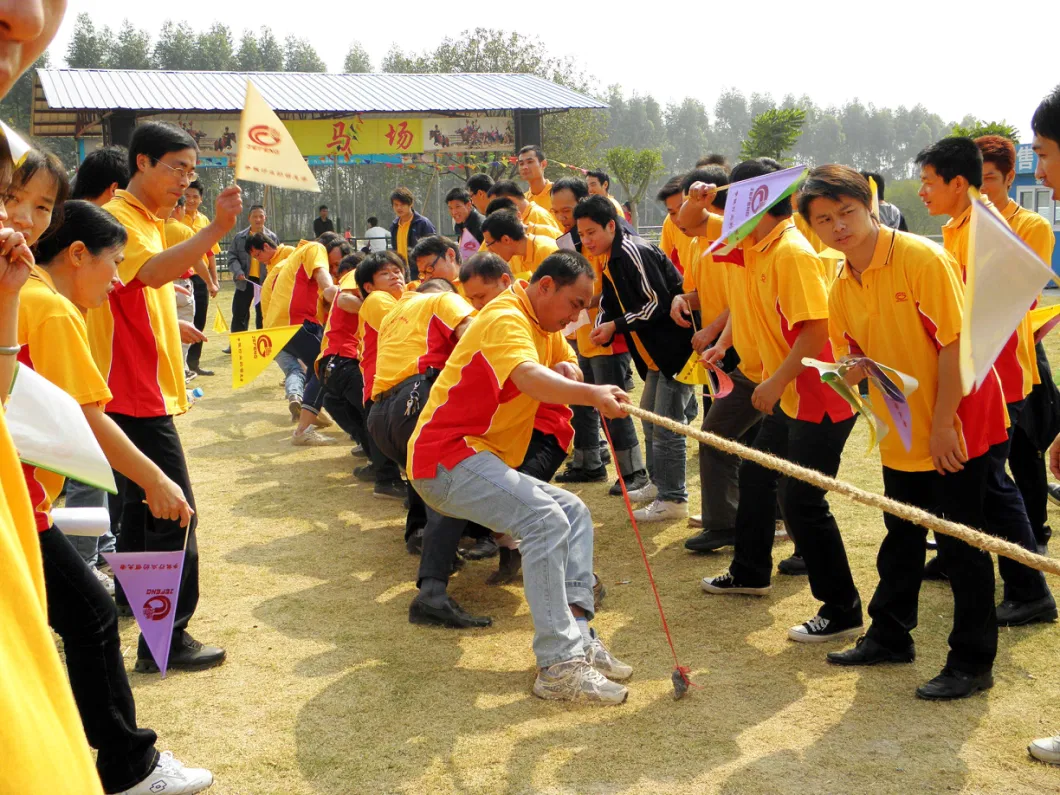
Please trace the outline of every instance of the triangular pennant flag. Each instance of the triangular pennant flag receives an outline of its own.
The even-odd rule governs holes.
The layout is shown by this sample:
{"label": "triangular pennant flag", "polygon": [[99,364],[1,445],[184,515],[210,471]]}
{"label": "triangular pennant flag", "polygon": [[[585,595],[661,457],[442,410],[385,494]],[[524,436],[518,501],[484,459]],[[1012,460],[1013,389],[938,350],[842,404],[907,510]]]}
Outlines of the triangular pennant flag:
{"label": "triangular pennant flag", "polygon": [[20,166],[32,147],[6,124],[0,120],[0,132],[6,140],[12,157],[12,160],[16,168]]}
{"label": "triangular pennant flag", "polygon": [[711,253],[719,249],[725,254],[750,233],[765,213],[780,201],[794,193],[805,177],[807,166],[797,166],[729,184],[721,237],[707,251]]}
{"label": "triangular pennant flag", "polygon": [[1030,314],[1031,324],[1034,335],[1034,339],[1036,343],[1046,336],[1060,321],[1060,304],[1044,307],[1038,307],[1032,310]]}
{"label": "triangular pennant flag", "polygon": [[710,375],[703,365],[698,352],[693,352],[680,372],[675,376],[675,380],[681,383],[691,385],[706,385],[710,383]]}
{"label": "triangular pennant flag", "polygon": [[252,307],[256,307],[261,303],[261,299],[262,289],[261,285],[255,282],[250,282],[252,288],[254,293],[254,297],[252,303]]}
{"label": "triangular pennant flag", "polygon": [[120,584],[150,652],[163,677],[166,672],[176,616],[177,602],[185,552],[181,551],[102,553]]}
{"label": "triangular pennant flag", "polygon": [[267,366],[287,343],[303,326],[293,325],[262,330],[241,332],[230,335],[229,342],[232,353],[232,389],[240,388],[255,379]]}
{"label": "triangular pennant flag", "polygon": [[978,198],[972,204],[966,276],[965,302],[960,342],[960,369],[963,393],[968,394],[983,383],[1003,348],[1053,276],[1051,269],[1022,240],[1001,217],[993,212]]}
{"label": "triangular pennant flag", "polygon": [[831,362],[825,362],[807,357],[802,360],[803,365],[817,369],[820,375],[821,381],[827,384],[848,403],[855,412],[863,416],[869,429],[869,440],[868,451],[872,450],[888,431],[888,427],[879,423],[875,414],[870,405],[866,405],[859,394],[847,384],[841,374],[841,365]]}
{"label": "triangular pennant flag", "polygon": [[587,310],[582,309],[579,314],[576,320],[569,323],[565,327],[562,332],[564,337],[570,337],[574,335],[578,329],[590,323],[591,321]]}
{"label": "triangular pennant flag", "polygon": [[462,258],[467,258],[475,254],[478,250],[480,246],[479,242],[469,230],[465,228],[462,233],[460,238],[459,245]]}
{"label": "triangular pennant flag", "polygon": [[279,187],[319,193],[320,189],[312,172],[297,147],[292,137],[276,114],[264,100],[252,82],[248,79],[244,107],[241,118],[235,173],[236,180],[246,180]]}
{"label": "triangular pennant flag", "polygon": [[577,251],[576,247],[574,243],[572,234],[568,232],[556,239],[556,244],[560,250],[571,251]]}
{"label": "triangular pennant flag", "polygon": [[80,406],[73,397],[28,367],[21,364],[17,367],[5,413],[8,427],[20,459],[23,463],[53,472],[114,494],[117,490],[111,467],[86,419]]}
{"label": "triangular pennant flag", "polygon": [[229,332],[229,327],[219,306],[215,307],[215,315],[212,327],[212,331],[219,333],[225,333]]}

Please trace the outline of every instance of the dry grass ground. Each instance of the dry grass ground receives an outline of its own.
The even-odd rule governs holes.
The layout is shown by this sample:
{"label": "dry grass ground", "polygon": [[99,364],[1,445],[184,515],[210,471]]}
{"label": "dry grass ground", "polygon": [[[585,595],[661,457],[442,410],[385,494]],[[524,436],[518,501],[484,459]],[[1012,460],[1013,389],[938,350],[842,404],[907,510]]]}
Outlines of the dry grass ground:
{"label": "dry grass ground", "polygon": [[[690,532],[683,522],[645,527],[647,545],[679,653],[701,687],[679,703],[672,699],[669,655],[624,505],[596,484],[577,490],[592,509],[597,528],[596,565],[610,592],[596,625],[616,654],[636,667],[627,705],[604,709],[541,702],[530,695],[533,672],[529,615],[519,587],[487,588],[482,582],[496,562],[470,564],[453,580],[452,593],[464,606],[494,616],[490,630],[455,632],[410,627],[406,618],[417,562],[403,551],[401,506],[373,499],[370,488],[353,480],[349,447],[294,449],[275,366],[246,389],[232,393],[222,337],[213,339],[203,361],[219,375],[198,380],[207,397],[178,423],[192,470],[200,514],[202,597],[192,631],[200,639],[227,647],[229,661],[215,670],[160,678],[130,673],[141,719],[184,761],[213,769],[216,793],[336,794],[355,793],[1045,793],[1060,792],[1060,770],[1029,761],[1024,748],[1031,738],[1060,731],[1059,627],[1002,630],[994,690],[960,703],[918,702],[912,692],[943,665],[953,603],[947,586],[927,582],[923,588],[915,665],[848,671],[825,664],[826,648],[788,642],[785,629],[810,617],[815,605],[804,579],[778,577],[773,595],[765,599],[709,597],[700,590],[699,578],[723,571],[730,555],[691,556],[681,545]],[[857,583],[867,604],[877,580],[874,557],[884,529],[879,514],[836,498],[832,504],[845,536]],[[867,488],[881,489],[878,457],[866,452],[866,434],[859,426],[849,444],[841,476]],[[698,470],[689,444],[689,492],[698,511]],[[136,629],[129,619],[121,627],[131,671]]]}

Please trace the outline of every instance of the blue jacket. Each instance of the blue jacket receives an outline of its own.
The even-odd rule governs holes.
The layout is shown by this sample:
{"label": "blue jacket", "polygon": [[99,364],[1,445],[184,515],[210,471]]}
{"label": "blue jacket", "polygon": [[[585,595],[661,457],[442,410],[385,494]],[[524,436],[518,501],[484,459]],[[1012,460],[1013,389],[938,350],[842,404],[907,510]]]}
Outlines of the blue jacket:
{"label": "blue jacket", "polygon": [[[429,219],[413,210],[413,218],[409,229],[407,243],[409,254],[412,251],[418,241],[426,237],[437,234],[435,227]],[[396,250],[399,223],[396,217],[390,225],[390,248]]]}
{"label": "blue jacket", "polygon": [[[238,232],[233,239],[228,252],[228,265],[237,290],[246,290],[246,280],[235,280],[238,275],[248,276],[250,263],[250,255],[245,249],[246,240],[249,236],[250,226]],[[265,263],[259,262],[259,276],[260,282],[264,282],[267,272],[267,267]],[[263,231],[275,237],[275,233],[265,227]]]}

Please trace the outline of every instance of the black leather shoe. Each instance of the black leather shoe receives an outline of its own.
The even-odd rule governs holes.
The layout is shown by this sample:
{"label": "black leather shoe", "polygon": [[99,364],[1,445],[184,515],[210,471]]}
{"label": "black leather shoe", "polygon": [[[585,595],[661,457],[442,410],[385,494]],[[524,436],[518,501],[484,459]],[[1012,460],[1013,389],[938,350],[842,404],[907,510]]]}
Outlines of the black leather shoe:
{"label": "black leather shoe", "polygon": [[[646,470],[638,470],[625,477],[627,493],[631,493],[646,487],[650,482]],[[621,497],[623,494],[620,481],[616,480],[609,490],[609,495],[614,496]]]}
{"label": "black leather shoe", "polygon": [[890,650],[867,636],[863,636],[857,640],[854,648],[839,652],[832,652],[827,655],[827,661],[832,664],[846,666],[869,666],[884,663],[912,663],[915,658],[915,649],[913,645],[902,651]]}
{"label": "black leather shoe", "polygon": [[422,555],[423,539],[424,528],[417,528],[406,540],[406,548],[409,554],[414,555]]}
{"label": "black leather shoe", "polygon": [[214,371],[208,370],[201,367],[197,367],[192,370],[200,376],[204,376],[209,377],[215,375]]}
{"label": "black leather shoe", "polygon": [[933,679],[917,688],[916,693],[917,697],[926,700],[951,700],[965,698],[977,692],[989,689],[993,686],[994,682],[991,672],[975,675],[967,674],[953,669],[947,666]]}
{"label": "black leather shoe", "polygon": [[1054,599],[1050,594],[1040,599],[1028,602],[1021,602],[1009,600],[1003,601],[997,608],[997,625],[1009,627],[1027,625],[1035,623],[1047,623],[1056,621],[1058,616],[1057,606]]}
{"label": "black leather shoe", "polygon": [[798,555],[793,555],[780,561],[778,565],[778,573],[790,576],[806,576],[808,572],[804,559]]}
{"label": "black leather shoe", "polygon": [[735,545],[735,530],[729,530],[720,531],[714,530],[704,530],[698,534],[688,539],[684,543],[685,548],[694,552],[712,552],[725,547]]}
{"label": "black leather shoe", "polygon": [[521,554],[518,549],[511,549],[502,546],[499,550],[499,568],[487,577],[484,584],[492,586],[510,583],[518,578],[521,567]]}
{"label": "black leather shoe", "polygon": [[491,535],[480,539],[473,545],[461,553],[464,559],[473,561],[482,560],[497,556],[499,552],[499,546]]}
{"label": "black leather shoe", "polygon": [[[170,649],[168,669],[174,669],[194,671],[208,669],[219,665],[225,661],[226,651],[220,647],[206,646],[191,637],[187,632],[182,632],[179,644]],[[152,657],[138,657],[133,669],[138,673],[156,673],[160,671]]]}
{"label": "black leather shoe", "polygon": [[941,563],[939,556],[937,555],[925,564],[923,575],[923,580],[940,581],[948,581],[948,577]]}
{"label": "black leather shoe", "polygon": [[356,467],[353,471],[355,478],[363,482],[375,482],[375,467],[370,463],[365,465]]}
{"label": "black leather shoe", "polygon": [[417,597],[411,602],[409,610],[409,622],[413,624],[459,629],[472,628],[483,628],[491,626],[492,622],[491,618],[472,616],[462,609],[452,598],[448,598],[445,607],[441,608],[434,607],[422,601]]}
{"label": "black leather shoe", "polygon": [[607,479],[607,472],[606,467],[602,466],[594,469],[587,469],[580,467],[569,466],[566,470],[558,475],[554,479],[556,483],[575,483],[600,482]]}

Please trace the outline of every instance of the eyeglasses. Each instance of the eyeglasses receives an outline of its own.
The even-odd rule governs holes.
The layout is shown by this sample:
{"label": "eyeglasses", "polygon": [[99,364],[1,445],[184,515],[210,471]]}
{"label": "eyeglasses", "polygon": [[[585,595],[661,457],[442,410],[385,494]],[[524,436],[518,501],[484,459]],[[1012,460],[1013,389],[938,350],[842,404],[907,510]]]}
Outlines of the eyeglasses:
{"label": "eyeglasses", "polygon": [[198,177],[197,172],[193,169],[187,169],[180,167],[173,167],[156,158],[152,158],[156,164],[162,165],[174,172],[178,179],[182,181],[186,180],[190,183],[196,181]]}
{"label": "eyeglasses", "polygon": [[440,255],[436,255],[435,259],[428,266],[419,269],[419,272],[421,279],[430,277],[435,271],[435,267],[439,261],[444,259],[444,257]]}

